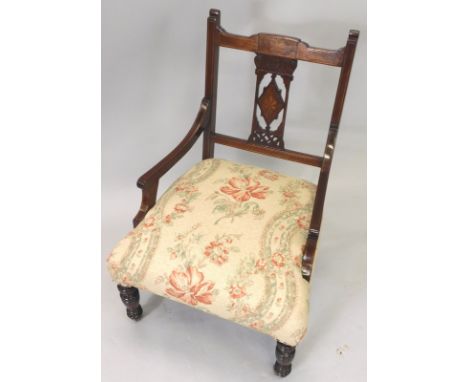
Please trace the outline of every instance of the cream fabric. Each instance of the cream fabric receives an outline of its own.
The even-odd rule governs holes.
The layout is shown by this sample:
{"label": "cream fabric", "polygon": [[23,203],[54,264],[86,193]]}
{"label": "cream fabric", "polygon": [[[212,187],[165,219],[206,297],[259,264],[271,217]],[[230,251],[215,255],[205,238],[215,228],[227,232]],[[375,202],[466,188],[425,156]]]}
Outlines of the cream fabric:
{"label": "cream fabric", "polygon": [[218,159],[208,159],[197,164],[171,186],[148,213],[144,220],[119,243],[108,258],[109,271],[116,282],[146,290],[265,333],[293,347],[304,337],[307,328],[309,284],[301,277],[301,257],[315,194],[315,185],[300,179],[289,177],[269,170]]}

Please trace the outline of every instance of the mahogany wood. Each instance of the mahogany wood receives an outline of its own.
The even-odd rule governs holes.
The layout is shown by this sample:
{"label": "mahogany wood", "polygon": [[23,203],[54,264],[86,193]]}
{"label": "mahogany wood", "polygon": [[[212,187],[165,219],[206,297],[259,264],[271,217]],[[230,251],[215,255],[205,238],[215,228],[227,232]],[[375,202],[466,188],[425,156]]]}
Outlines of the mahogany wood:
{"label": "mahogany wood", "polygon": [[238,138],[217,133],[212,136],[215,143],[221,144],[232,147],[256,153],[275,157],[309,165],[317,167],[321,167],[323,158],[319,156],[312,155],[286,149],[280,149],[267,146],[263,146]]}
{"label": "mahogany wood", "polygon": [[134,320],[139,320],[142,316],[142,312],[143,314],[142,308],[139,303],[139,298],[140,298],[138,289],[134,287],[126,287],[119,284],[117,287],[120,293],[120,296],[122,301],[126,307],[127,315],[130,318]]}
{"label": "mahogany wood", "polygon": [[211,134],[215,133],[216,121],[217,95],[218,73],[219,51],[219,46],[216,42],[217,29],[220,25],[221,13],[218,9],[210,9],[209,16],[207,22],[207,34],[206,57],[205,90],[205,98],[210,100],[209,117],[206,129],[204,134],[203,153],[203,159],[213,158],[214,152],[214,143],[210,138]]}
{"label": "mahogany wood", "polygon": [[[293,73],[297,66],[297,60],[287,59],[260,54],[256,54],[255,60],[257,79],[251,133],[249,137],[249,141],[260,145],[284,149],[284,132],[290,84],[293,78]],[[267,74],[271,74],[271,78],[268,85],[260,90],[260,84]],[[278,86],[276,77],[278,76],[282,78],[285,89],[285,96],[282,95],[282,91]],[[271,125],[279,116],[283,111],[279,125],[276,129],[272,129]],[[257,115],[258,110],[265,121],[265,126],[262,126]]]}
{"label": "mahogany wood", "polygon": [[229,33],[221,27],[217,27],[217,43],[223,47],[247,51],[280,57],[311,62],[339,67],[343,65],[344,52],[344,48],[334,50],[312,47],[299,39],[292,37],[273,34],[260,33],[249,36],[243,36]]}
{"label": "mahogany wood", "polygon": [[277,340],[276,352],[275,350],[276,357],[276,361],[274,365],[274,370],[275,374],[281,377],[284,377],[290,374],[292,367],[292,361],[295,355],[295,347],[287,345]]}

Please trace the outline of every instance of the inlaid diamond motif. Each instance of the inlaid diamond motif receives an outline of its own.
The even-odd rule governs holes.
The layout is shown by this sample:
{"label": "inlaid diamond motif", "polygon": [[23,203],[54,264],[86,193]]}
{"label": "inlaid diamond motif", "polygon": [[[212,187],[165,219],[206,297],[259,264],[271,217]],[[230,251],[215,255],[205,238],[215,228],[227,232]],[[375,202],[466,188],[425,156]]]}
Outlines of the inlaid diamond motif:
{"label": "inlaid diamond motif", "polygon": [[258,102],[261,112],[261,114],[265,120],[268,126],[276,119],[281,111],[284,107],[284,103],[283,99],[281,95],[281,91],[278,87],[274,75],[271,80],[267,87],[265,87],[261,96],[259,97]]}

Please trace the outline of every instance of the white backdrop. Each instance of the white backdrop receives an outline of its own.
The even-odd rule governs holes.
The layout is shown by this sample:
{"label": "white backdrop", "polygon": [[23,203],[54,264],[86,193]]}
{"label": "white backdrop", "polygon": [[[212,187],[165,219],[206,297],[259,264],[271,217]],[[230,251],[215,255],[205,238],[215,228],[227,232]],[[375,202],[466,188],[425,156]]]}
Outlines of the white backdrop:
{"label": "white backdrop", "polygon": [[[337,49],[345,44],[349,29],[359,29],[361,33],[344,110],[327,196],[321,238],[312,281],[309,333],[298,348],[289,380],[348,381],[365,381],[366,357],[366,5],[365,0],[304,1],[149,1],[102,0],[102,261],[115,243],[131,228],[131,221],[139,206],[140,194],[135,185],[137,178],[170,151],[186,133],[192,122],[203,94],[204,80],[206,18],[210,7],[221,9],[223,26],[230,32],[248,35],[259,32],[279,33],[298,37],[314,46]],[[183,381],[234,380],[256,381],[273,379],[274,341],[265,336],[172,302],[142,293],[142,305],[146,315],[138,324],[127,320],[115,286],[102,266],[102,359],[103,381],[152,381],[159,379]],[[338,69],[299,62],[291,87],[285,141],[288,148],[322,155],[338,77]],[[250,131],[255,82],[253,53],[221,50],[218,101],[218,131],[246,138]],[[253,163],[314,181],[317,172],[308,167],[217,146],[214,155],[246,163]],[[184,171],[201,158],[201,139],[181,162],[162,179],[160,193]]]}

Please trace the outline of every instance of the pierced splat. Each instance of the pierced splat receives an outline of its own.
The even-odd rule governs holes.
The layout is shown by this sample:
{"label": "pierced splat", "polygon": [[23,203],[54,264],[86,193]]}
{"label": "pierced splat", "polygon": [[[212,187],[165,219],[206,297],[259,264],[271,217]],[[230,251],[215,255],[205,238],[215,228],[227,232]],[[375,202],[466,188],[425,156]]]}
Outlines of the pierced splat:
{"label": "pierced splat", "polygon": [[[249,137],[249,141],[262,145],[278,148],[284,148],[284,140],[283,140],[289,89],[289,85],[293,78],[293,73],[297,66],[297,60],[257,54],[255,58],[257,80],[251,133]],[[270,81],[266,86],[262,87],[263,81],[268,75],[272,75]],[[274,123],[279,119],[279,124]]]}

